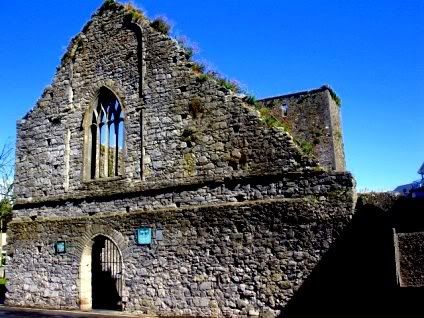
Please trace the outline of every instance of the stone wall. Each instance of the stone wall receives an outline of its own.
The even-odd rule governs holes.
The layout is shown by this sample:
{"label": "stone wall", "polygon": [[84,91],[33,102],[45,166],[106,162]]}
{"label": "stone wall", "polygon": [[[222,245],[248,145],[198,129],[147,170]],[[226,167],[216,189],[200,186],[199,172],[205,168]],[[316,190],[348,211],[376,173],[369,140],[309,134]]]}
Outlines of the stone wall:
{"label": "stone wall", "polygon": [[[92,188],[109,190],[112,183],[101,180],[89,182],[85,165],[84,132],[87,128],[86,119],[101,87],[108,87],[116,94],[123,106],[125,114],[125,174],[118,182],[119,186],[126,189],[139,187],[151,183],[172,184],[180,182],[197,182],[206,179],[255,175],[276,172],[310,171],[317,168],[317,163],[305,156],[293,142],[291,137],[284,131],[268,127],[260,119],[256,110],[245,103],[241,97],[225,88],[212,77],[203,78],[192,69],[194,63],[187,59],[185,50],[175,41],[153,29],[144,17],[136,24],[128,21],[128,11],[118,4],[109,10],[100,10],[73,41],[58,70],[51,87],[47,88],[34,110],[29,113],[18,124],[16,164],[15,193],[19,200],[31,201],[35,198],[68,194],[79,195]],[[190,106],[193,102],[197,103],[196,113]]]}
{"label": "stone wall", "polygon": [[[116,213],[100,216],[68,218],[45,218],[33,221],[13,221],[10,225],[10,240],[8,264],[9,279],[7,303],[16,306],[26,306],[75,309],[79,309],[80,265],[82,251],[96,234],[106,235],[114,239],[122,252],[124,268],[124,290],[125,310],[163,314],[212,315],[240,317],[262,313],[269,311],[278,314],[315,267],[323,255],[341,234],[351,218],[352,202],[334,195],[334,199],[318,200],[314,197],[305,197],[298,199],[280,199],[241,203],[229,203],[221,205],[126,213]],[[139,246],[135,244],[134,231],[141,226],[163,229],[163,240],[153,242],[152,246]],[[59,240],[65,240],[68,248],[66,254],[55,254],[54,243]]]}
{"label": "stone wall", "polygon": [[[295,139],[306,148],[311,148],[313,154],[317,159],[321,165],[331,170],[344,171],[345,167],[344,149],[342,137],[342,128],[340,118],[340,108],[335,101],[334,92],[328,86],[324,86],[318,89],[263,99],[259,101],[260,105],[270,108],[273,114],[286,124],[285,125]],[[286,108],[286,115],[282,108]]]}
{"label": "stone wall", "polygon": [[[83,250],[92,245],[94,236],[101,235],[112,238],[122,253],[125,310],[166,314],[245,316],[268,312],[278,314],[321,262],[323,256],[340,236],[352,217],[355,199],[355,182],[347,172],[327,172],[301,149],[286,130],[268,127],[255,108],[245,102],[244,97],[231,91],[217,78],[197,72],[185,49],[174,40],[152,28],[149,21],[131,8],[107,1],[72,42],[59,67],[52,85],[46,90],[34,109],[19,122],[17,140],[14,219],[9,228],[8,269],[9,281],[7,299],[8,305],[77,309],[82,305],[81,281]],[[120,177],[91,180],[87,174],[87,138],[90,114],[101,87],[107,87],[116,94],[125,111],[125,174]],[[343,171],[335,159],[334,134],[336,112],[325,106],[318,112],[307,105],[328,105],[330,98],[328,88],[311,93],[288,97],[290,103],[298,104],[296,120],[303,125],[304,139],[311,138],[305,127],[309,122],[312,135],[320,128],[317,146],[324,166]],[[164,229],[164,240],[155,240],[152,246],[136,246],[133,232],[140,226]],[[68,248],[66,254],[55,254],[54,242],[65,240]],[[301,119],[301,111],[308,120]]]}
{"label": "stone wall", "polygon": [[58,197],[21,204],[14,205],[14,219],[20,219],[53,216],[73,216],[118,211],[151,210],[163,208],[172,208],[179,207],[249,201],[268,199],[295,198],[314,195],[317,199],[325,201],[336,193],[343,195],[352,196],[352,188],[354,184],[350,174],[342,173],[329,174],[320,172],[305,174],[291,174],[256,177],[227,181],[217,181],[199,184],[183,184],[170,188],[155,188],[138,191],[112,191],[105,195],[103,191],[86,193],[80,197]]}
{"label": "stone wall", "polygon": [[386,237],[387,244],[393,247],[393,260],[386,265],[396,270],[396,278],[391,278],[396,281],[397,286],[405,288],[410,287],[424,287],[422,264],[424,257],[424,251],[422,247],[424,240],[424,217],[422,213],[424,202],[422,199],[407,198],[398,194],[388,193],[371,193],[359,196],[358,205],[358,210],[375,211],[381,215],[384,219],[382,223],[390,229],[391,233],[390,237]]}
{"label": "stone wall", "polygon": [[424,232],[416,232],[412,233],[396,233],[395,238],[397,254],[397,258],[398,282],[401,287],[424,287],[424,272],[422,266],[424,259],[424,250],[423,246],[424,238]]}

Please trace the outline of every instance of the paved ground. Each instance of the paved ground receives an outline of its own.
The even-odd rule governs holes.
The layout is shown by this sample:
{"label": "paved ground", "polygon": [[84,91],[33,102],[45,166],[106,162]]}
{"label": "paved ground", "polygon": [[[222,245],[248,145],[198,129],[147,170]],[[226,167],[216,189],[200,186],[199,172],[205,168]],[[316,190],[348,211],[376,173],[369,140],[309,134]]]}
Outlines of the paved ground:
{"label": "paved ground", "polygon": [[[4,317],[15,318],[73,318],[105,318],[109,317],[118,318],[133,318],[138,316],[124,314],[119,312],[103,311],[95,311],[87,313],[79,312],[57,311],[44,310],[32,309],[27,309],[13,308],[4,306],[0,306],[0,318]],[[137,317],[143,317],[142,315]]]}

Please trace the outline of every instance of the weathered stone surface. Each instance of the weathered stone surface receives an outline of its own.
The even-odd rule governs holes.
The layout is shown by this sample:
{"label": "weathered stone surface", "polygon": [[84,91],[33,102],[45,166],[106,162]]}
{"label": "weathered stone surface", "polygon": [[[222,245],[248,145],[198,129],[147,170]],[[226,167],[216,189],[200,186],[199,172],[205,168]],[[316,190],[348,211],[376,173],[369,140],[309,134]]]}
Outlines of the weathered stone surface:
{"label": "weathered stone surface", "polygon": [[293,136],[301,143],[306,143],[312,148],[312,152],[316,157],[322,166],[326,167],[331,170],[341,171],[345,171],[345,160],[340,111],[340,105],[336,105],[335,94],[328,86],[324,86],[318,89],[263,99],[258,102],[271,109],[272,114],[286,123],[287,128]]}
{"label": "weathered stone surface", "polygon": [[[286,131],[267,127],[255,109],[213,77],[204,78],[194,71],[185,51],[177,42],[153,29],[143,16],[137,23],[130,21],[128,7],[114,4],[102,8],[73,41],[58,70],[52,84],[43,94],[36,107],[18,123],[14,219],[9,228],[7,303],[11,305],[70,309],[89,308],[91,275],[82,274],[95,239],[99,234],[110,239],[122,253],[123,307],[128,311],[169,315],[205,315],[243,317],[270,317],[279,313],[341,233],[352,216],[355,197],[353,177],[348,173],[324,171],[315,160],[305,155]],[[124,175],[112,178],[92,179],[87,174],[87,119],[101,87],[107,87],[117,95],[125,114]],[[135,243],[135,229],[148,226],[153,229],[153,244],[140,246]],[[53,244],[58,241],[66,241],[66,253],[56,255]]]}
{"label": "weathered stone surface", "polygon": [[[179,182],[198,182],[205,179],[228,178],[275,172],[312,171],[317,164],[302,154],[287,133],[267,126],[259,118],[256,110],[244,102],[242,98],[228,90],[223,91],[219,83],[211,77],[205,81],[199,81],[198,75],[188,66],[184,51],[176,42],[152,29],[145,19],[137,25],[127,22],[125,9],[120,6],[113,10],[107,10],[95,16],[82,33],[78,35],[71,46],[72,54],[64,59],[57,72],[53,83],[45,92],[35,108],[18,123],[15,190],[19,199],[28,201],[42,197],[68,194],[79,195],[92,190],[108,192],[112,188],[136,189],[147,185],[161,183],[170,187]],[[109,182],[102,180],[88,181],[84,173],[84,131],[82,123],[102,86],[112,89],[122,103],[125,114],[125,177]],[[200,99],[203,109],[201,116],[194,116],[190,111],[189,104],[192,99]],[[140,159],[144,164],[141,174]],[[242,157],[246,158],[246,162],[240,162]],[[141,112],[143,124],[140,128]],[[70,99],[69,90],[73,92]],[[141,33],[135,32],[138,27]]]}
{"label": "weathered stone surface", "polygon": [[[347,206],[336,200],[325,206],[316,200],[304,199],[282,199],[257,202],[217,205],[169,210],[160,210],[100,216],[68,218],[48,218],[32,221],[13,221],[10,226],[10,241],[8,267],[10,286],[7,300],[8,304],[55,308],[60,304],[61,308],[75,309],[79,307],[79,271],[81,252],[87,242],[87,232],[122,233],[122,253],[124,261],[124,273],[125,291],[129,296],[125,309],[131,311],[147,311],[175,314],[175,303],[184,314],[211,314],[215,309],[220,313],[231,312],[237,307],[247,315],[256,315],[267,310],[279,311],[303,281],[299,278],[307,276],[327,249],[323,247],[323,241],[334,242],[342,232],[350,217]],[[134,239],[134,230],[141,225],[163,229],[163,241],[154,241],[152,246],[137,246]],[[55,254],[54,242],[65,239],[68,247],[66,254]]]}
{"label": "weathered stone surface", "polygon": [[424,232],[418,232],[416,233],[400,233],[395,236],[395,245],[398,251],[399,277],[399,284],[403,287],[420,287],[424,286],[424,278],[422,266],[424,259],[424,250],[423,246],[424,238]]}

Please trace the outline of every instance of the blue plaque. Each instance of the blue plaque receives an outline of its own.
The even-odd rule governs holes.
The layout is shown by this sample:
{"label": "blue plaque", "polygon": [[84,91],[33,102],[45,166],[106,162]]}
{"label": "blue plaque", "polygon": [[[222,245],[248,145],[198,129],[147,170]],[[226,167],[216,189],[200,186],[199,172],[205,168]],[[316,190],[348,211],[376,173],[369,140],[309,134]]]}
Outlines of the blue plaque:
{"label": "blue plaque", "polygon": [[66,252],[66,248],[65,241],[57,241],[55,244],[55,250],[57,254],[62,254]]}
{"label": "blue plaque", "polygon": [[136,238],[137,244],[142,245],[147,245],[151,244],[152,238],[152,229],[147,227],[142,227],[144,228],[138,228],[136,232]]}

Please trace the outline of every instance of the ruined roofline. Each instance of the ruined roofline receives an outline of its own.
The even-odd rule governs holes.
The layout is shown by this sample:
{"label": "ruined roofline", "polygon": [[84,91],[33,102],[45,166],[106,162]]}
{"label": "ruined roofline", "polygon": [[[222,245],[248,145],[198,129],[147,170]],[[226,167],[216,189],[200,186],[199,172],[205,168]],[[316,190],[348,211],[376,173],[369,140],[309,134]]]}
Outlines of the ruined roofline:
{"label": "ruined roofline", "polygon": [[[149,25],[153,28],[151,25],[153,21],[146,16],[143,11],[130,3],[122,4],[114,0],[104,0],[100,7],[92,14],[90,18],[76,35],[72,37],[65,51],[60,58],[58,66],[56,68],[56,72],[53,76],[52,82],[45,87],[41,95],[36,101],[33,107],[22,116],[17,122],[18,123],[23,120],[28,120],[33,112],[40,106],[40,102],[47,96],[52,89],[52,83],[54,83],[58,70],[68,62],[73,59],[83,41],[84,36],[96,17],[103,15],[107,11],[112,11],[125,10],[126,14],[127,22],[137,24]],[[167,36],[171,37],[167,33]],[[161,31],[155,30],[159,32]]]}
{"label": "ruined roofline", "polygon": [[289,98],[304,95],[308,95],[328,90],[333,99],[335,99],[334,96],[338,96],[337,95],[333,89],[328,85],[322,85],[321,87],[314,89],[296,92],[282,95],[277,95],[275,96],[258,99],[258,102],[265,102],[270,101],[276,99],[285,98]]}
{"label": "ruined roofline", "polygon": [[[151,22],[144,14],[141,10],[135,7],[129,3],[124,5],[114,0],[104,0],[100,7],[91,15],[90,19],[86,22],[82,28],[76,35],[72,37],[65,51],[60,58],[58,66],[56,68],[56,72],[53,77],[52,82],[54,82],[58,71],[65,64],[71,59],[73,58],[83,41],[83,38],[88,29],[92,24],[94,18],[101,15],[105,12],[109,10],[126,10],[128,18],[134,23],[139,23],[144,20],[149,23]],[[36,100],[35,105],[28,111],[19,119],[17,120],[18,124],[21,120],[25,120],[29,119],[34,110],[40,106],[40,103],[47,95],[52,89],[51,83],[44,88],[40,98]]]}
{"label": "ruined roofline", "polygon": [[144,12],[129,3],[124,5],[114,0],[104,0],[103,4],[101,5],[91,17],[89,21],[84,25],[80,32],[77,33],[71,40],[65,52],[61,58],[60,64],[63,64],[68,58],[72,58],[78,48],[79,43],[81,40],[81,35],[85,34],[92,23],[94,18],[101,15],[105,12],[110,10],[114,11],[121,10],[125,10],[129,22],[138,23],[145,22],[151,23],[150,19],[147,18],[144,14]]}

